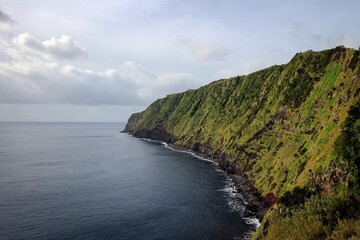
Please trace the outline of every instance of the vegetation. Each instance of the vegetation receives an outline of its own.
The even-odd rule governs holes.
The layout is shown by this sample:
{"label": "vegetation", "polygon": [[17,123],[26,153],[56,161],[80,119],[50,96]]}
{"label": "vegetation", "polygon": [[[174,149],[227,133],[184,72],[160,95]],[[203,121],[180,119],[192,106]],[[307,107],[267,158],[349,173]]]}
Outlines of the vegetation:
{"label": "vegetation", "polygon": [[288,64],[270,67],[247,75],[214,82],[198,89],[170,95],[153,103],[145,111],[132,115],[125,129],[137,136],[151,137],[166,141],[204,153],[219,160],[220,166],[229,171],[245,175],[254,186],[264,197],[270,194],[276,196],[277,202],[266,214],[260,227],[253,238],[264,239],[360,239],[360,187],[360,64],[359,51],[340,46],[333,49],[317,52],[309,51],[295,55]]}

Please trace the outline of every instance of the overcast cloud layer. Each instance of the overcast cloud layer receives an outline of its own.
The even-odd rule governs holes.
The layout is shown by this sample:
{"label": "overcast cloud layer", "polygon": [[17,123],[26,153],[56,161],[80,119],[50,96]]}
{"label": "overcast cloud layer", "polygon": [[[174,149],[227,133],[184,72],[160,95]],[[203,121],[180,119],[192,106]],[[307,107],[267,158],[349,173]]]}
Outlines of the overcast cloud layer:
{"label": "overcast cloud layer", "polygon": [[121,105],[126,106],[147,104],[154,99],[165,94],[180,90],[184,91],[191,86],[192,78],[190,74],[182,73],[170,73],[157,75],[149,71],[139,64],[131,61],[127,61],[119,65],[119,69],[109,69],[99,72],[91,70],[78,68],[61,62],[62,59],[69,59],[88,55],[86,51],[69,36],[63,36],[59,39],[53,38],[42,42],[27,32],[13,38],[12,42],[2,41],[1,55],[6,58],[7,62],[0,62],[0,103],[61,104],[65,103],[79,105]]}
{"label": "overcast cloud layer", "polygon": [[126,121],[131,112],[141,110],[156,99],[171,93],[198,87],[217,79],[244,74],[275,64],[286,63],[295,53],[311,49],[318,50],[343,45],[349,47],[358,48],[360,44],[360,20],[358,13],[360,2],[355,0],[289,1],[282,0],[226,1],[125,0],[119,1],[111,0],[103,2],[83,0],[58,2],[41,0],[36,1],[13,0],[0,2],[0,121]]}

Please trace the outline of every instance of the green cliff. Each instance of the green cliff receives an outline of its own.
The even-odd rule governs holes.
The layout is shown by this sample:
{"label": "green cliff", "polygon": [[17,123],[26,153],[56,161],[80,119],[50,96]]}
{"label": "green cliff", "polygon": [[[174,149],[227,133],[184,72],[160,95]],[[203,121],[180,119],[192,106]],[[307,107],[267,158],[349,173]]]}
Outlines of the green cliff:
{"label": "green cliff", "polygon": [[124,130],[138,137],[146,137],[168,142],[203,153],[218,160],[221,167],[230,173],[246,176],[250,183],[265,197],[271,196],[269,203],[271,207],[262,220],[262,224],[253,237],[261,239],[334,239],[360,238],[360,196],[359,191],[360,145],[360,62],[359,51],[341,47],[317,52],[312,51],[296,54],[287,64],[274,66],[246,75],[216,81],[198,89],[169,95],[154,102],[144,112],[132,114]]}

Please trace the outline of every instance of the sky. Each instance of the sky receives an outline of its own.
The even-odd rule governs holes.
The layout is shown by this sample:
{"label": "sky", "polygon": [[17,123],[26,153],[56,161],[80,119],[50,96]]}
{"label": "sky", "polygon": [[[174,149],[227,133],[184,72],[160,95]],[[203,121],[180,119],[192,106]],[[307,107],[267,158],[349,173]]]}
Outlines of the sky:
{"label": "sky", "polygon": [[304,0],[300,1],[286,0],[225,0],[221,1],[209,0],[110,0],[103,1],[87,0],[65,0],[61,1],[49,0],[0,0],[0,122],[18,121],[93,122],[125,122],[132,113],[144,110],[151,102],[168,94],[194,89],[218,79],[247,74],[272,65],[287,63],[296,53],[308,50],[321,50],[335,47],[339,45],[358,49],[360,45],[360,0]]}

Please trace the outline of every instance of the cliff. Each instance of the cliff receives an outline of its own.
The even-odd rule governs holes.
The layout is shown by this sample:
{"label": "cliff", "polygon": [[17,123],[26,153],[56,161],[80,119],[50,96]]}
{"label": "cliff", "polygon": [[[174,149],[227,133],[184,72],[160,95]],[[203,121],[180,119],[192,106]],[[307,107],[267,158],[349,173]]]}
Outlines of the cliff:
{"label": "cliff", "polygon": [[260,239],[345,239],[350,236],[360,236],[360,196],[359,192],[360,142],[360,62],[359,51],[340,46],[333,49],[316,52],[312,51],[296,54],[287,64],[274,66],[246,75],[216,81],[198,89],[169,95],[154,102],[144,112],[132,114],[124,130],[138,137],[145,137],[163,141],[197,151],[218,160],[221,167],[230,173],[245,176],[251,185],[272,205],[262,221],[262,225],[253,237]]}

